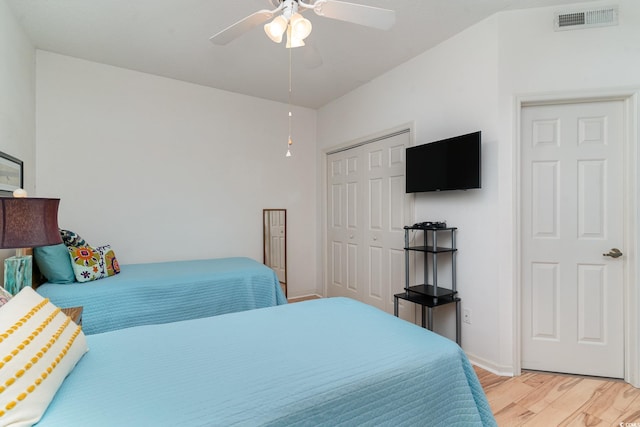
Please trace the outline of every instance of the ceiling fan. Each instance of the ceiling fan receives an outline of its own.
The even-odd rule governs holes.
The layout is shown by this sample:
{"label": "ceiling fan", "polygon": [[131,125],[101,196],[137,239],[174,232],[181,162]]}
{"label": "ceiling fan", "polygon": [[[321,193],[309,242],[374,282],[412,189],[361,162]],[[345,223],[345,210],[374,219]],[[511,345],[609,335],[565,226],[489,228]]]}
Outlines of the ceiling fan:
{"label": "ceiling fan", "polygon": [[280,43],[284,34],[287,34],[287,48],[304,46],[304,39],[310,34],[312,26],[310,21],[300,15],[307,10],[312,10],[319,16],[348,22],[384,30],[390,29],[395,24],[395,11],[381,8],[335,0],[287,0],[267,0],[276,8],[272,10],[259,10],[235,23],[209,38],[214,44],[225,45],[255,27],[273,18],[273,21],[264,26],[267,36],[276,43]]}

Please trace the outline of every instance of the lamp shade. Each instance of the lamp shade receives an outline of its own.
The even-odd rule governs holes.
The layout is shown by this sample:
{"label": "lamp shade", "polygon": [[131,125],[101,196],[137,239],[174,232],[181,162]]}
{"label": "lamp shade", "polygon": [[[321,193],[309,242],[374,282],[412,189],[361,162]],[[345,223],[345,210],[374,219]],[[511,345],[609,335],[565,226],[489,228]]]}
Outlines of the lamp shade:
{"label": "lamp shade", "polygon": [[298,13],[296,13],[291,17],[290,21],[292,36],[296,39],[304,40],[310,34],[312,30],[312,26],[311,22]]}
{"label": "lamp shade", "polygon": [[299,38],[295,37],[295,36],[292,31],[292,27],[290,25],[287,29],[287,39],[286,48],[295,48],[305,46],[305,44],[303,40]]}
{"label": "lamp shade", "polygon": [[59,231],[57,218],[60,199],[36,198],[0,198],[0,248],[5,249],[25,248],[52,245],[62,243]]}
{"label": "lamp shade", "polygon": [[282,41],[282,37],[287,28],[288,24],[288,20],[281,15],[276,17],[272,22],[265,24],[264,28],[265,32],[270,39],[278,44]]}

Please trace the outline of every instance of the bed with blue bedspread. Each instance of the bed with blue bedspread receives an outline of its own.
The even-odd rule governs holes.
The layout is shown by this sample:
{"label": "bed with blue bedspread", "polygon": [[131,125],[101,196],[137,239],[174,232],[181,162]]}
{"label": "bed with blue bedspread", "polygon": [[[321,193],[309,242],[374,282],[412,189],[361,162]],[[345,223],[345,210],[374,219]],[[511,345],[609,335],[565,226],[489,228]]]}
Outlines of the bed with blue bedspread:
{"label": "bed with blue bedspread", "polygon": [[347,298],[329,298],[180,322],[137,327],[87,336],[88,350],[64,381],[38,425],[43,427],[182,426],[346,426],[379,425],[406,426],[426,425],[495,426],[495,420],[473,369],[462,350],[454,342],[367,305]]}
{"label": "bed with blue bedspread", "polygon": [[85,334],[93,334],[141,325],[173,322],[284,304],[286,300],[275,272],[266,266],[249,258],[237,257],[231,258],[122,265],[120,274],[103,279],[84,283],[62,284],[44,283],[37,288],[38,292],[59,307],[83,306],[82,324]]}

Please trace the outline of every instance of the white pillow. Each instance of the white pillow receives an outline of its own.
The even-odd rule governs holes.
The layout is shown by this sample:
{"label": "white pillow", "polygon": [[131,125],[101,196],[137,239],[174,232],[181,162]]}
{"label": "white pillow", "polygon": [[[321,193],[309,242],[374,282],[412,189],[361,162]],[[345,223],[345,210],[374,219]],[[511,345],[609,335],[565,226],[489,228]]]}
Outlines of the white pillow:
{"label": "white pillow", "polygon": [[5,304],[12,298],[12,294],[7,291],[2,287],[0,285],[0,307],[1,307]]}
{"label": "white pillow", "polygon": [[80,327],[73,322],[58,308],[38,294],[31,287],[25,287],[0,309],[0,426],[30,426],[40,419],[65,378],[88,349],[85,337]]}

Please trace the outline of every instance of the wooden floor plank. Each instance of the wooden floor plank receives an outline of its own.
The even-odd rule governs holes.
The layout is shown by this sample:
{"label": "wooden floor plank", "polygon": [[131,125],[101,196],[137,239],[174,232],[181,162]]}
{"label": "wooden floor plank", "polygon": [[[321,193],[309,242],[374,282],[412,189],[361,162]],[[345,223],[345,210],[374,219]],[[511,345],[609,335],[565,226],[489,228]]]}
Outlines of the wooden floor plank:
{"label": "wooden floor plank", "polygon": [[[569,418],[573,412],[572,409],[560,410],[549,405],[534,416],[527,420],[527,422],[521,425],[528,427],[546,426],[545,427],[559,426]],[[503,424],[498,422],[499,427],[504,427],[511,426],[508,424]]]}
{"label": "wooden floor plank", "polygon": [[550,405],[557,408],[574,408],[578,411],[582,411],[583,407],[593,398],[597,396],[606,381],[587,378],[585,378],[578,381],[574,382],[570,388]]}
{"label": "wooden floor plank", "polygon": [[[625,427],[626,424],[636,423],[636,425],[640,425],[640,396],[637,396],[614,422],[613,425]],[[633,390],[640,391],[637,388]]]}
{"label": "wooden floor plank", "polygon": [[569,418],[558,425],[558,427],[576,427],[587,426],[591,427],[600,426],[609,426],[606,424],[602,420],[597,417],[588,414],[583,412],[578,411],[572,414]]}
{"label": "wooden floor plank", "polygon": [[537,415],[526,408],[525,408],[515,403],[510,403],[509,405],[503,408],[495,413],[496,422],[500,425],[511,426],[517,426],[522,425],[529,419]]}
{"label": "wooden floor plank", "polygon": [[[584,409],[585,413],[595,416],[610,423],[614,421],[621,415],[623,411],[615,407],[617,401],[620,402],[619,399],[623,398],[625,387],[626,389],[626,384],[622,383],[610,383],[607,387],[603,388],[602,392],[593,398]],[[627,406],[623,402],[622,406]]]}
{"label": "wooden floor plank", "polygon": [[536,390],[532,386],[522,383],[519,379],[515,378],[510,381],[504,382],[488,389],[485,393],[493,412],[498,413],[504,409],[509,407],[521,398]]}
{"label": "wooden floor plank", "polygon": [[[536,375],[537,384],[532,392],[517,401],[518,404],[536,413],[540,412],[547,407],[567,391],[566,384],[572,380],[562,376]],[[531,384],[531,382],[526,383]]]}
{"label": "wooden floor plank", "polygon": [[617,382],[616,386],[619,391],[616,395],[614,404],[613,406],[623,412],[630,408],[640,409],[640,389],[632,387],[629,384],[621,382]]}

